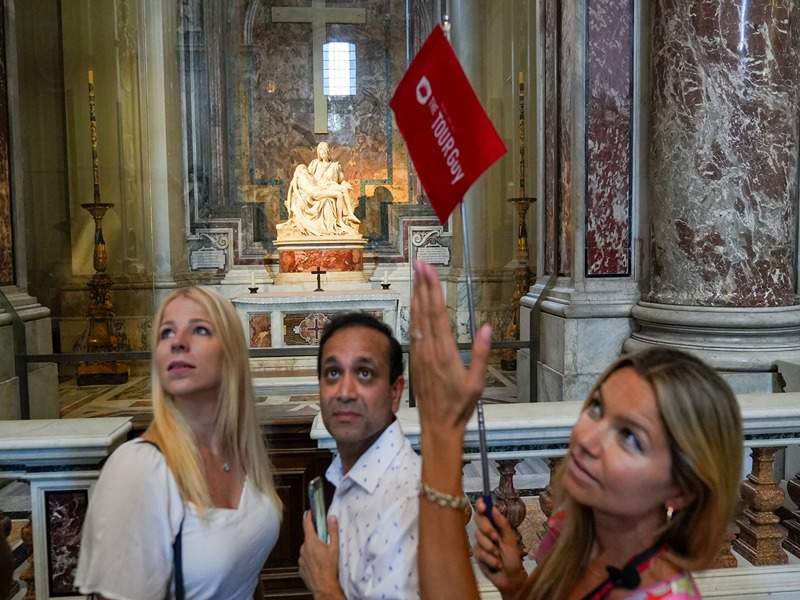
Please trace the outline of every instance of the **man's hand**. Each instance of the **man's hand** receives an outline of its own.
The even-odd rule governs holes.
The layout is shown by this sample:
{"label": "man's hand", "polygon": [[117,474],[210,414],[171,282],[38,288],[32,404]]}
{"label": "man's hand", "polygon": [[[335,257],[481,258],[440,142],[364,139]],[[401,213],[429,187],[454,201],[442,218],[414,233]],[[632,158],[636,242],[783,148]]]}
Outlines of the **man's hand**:
{"label": "man's hand", "polygon": [[310,511],[306,511],[303,518],[303,526],[305,539],[300,551],[300,555],[298,563],[300,575],[308,588],[314,595],[315,600],[346,600],[338,580],[339,542],[338,523],[333,516],[327,518],[327,524],[330,540],[330,544],[325,544],[318,536],[315,530]]}

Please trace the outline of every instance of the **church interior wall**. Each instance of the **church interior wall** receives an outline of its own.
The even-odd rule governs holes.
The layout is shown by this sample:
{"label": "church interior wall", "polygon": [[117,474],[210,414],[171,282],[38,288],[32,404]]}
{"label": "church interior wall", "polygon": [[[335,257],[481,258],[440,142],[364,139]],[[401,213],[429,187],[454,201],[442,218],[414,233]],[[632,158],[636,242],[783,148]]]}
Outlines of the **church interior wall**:
{"label": "church interior wall", "polygon": [[[310,25],[272,22],[270,9],[292,1],[264,0],[157,2],[83,0],[71,4],[51,0],[9,1],[16,14],[13,22],[21,76],[18,85],[20,134],[26,143],[14,151],[23,170],[21,202],[26,218],[28,291],[53,311],[53,340],[57,351],[84,351],[89,325],[87,284],[93,274],[94,222],[81,204],[92,201],[92,164],[86,72],[92,68],[95,86],[101,201],[113,204],[102,221],[115,316],[111,325],[120,350],[147,350],[155,305],[174,287],[196,282],[220,287],[227,296],[241,294],[252,269],[266,286],[278,275],[274,225],[284,218],[287,181],[295,164],[310,160],[317,140],[329,141],[358,197],[357,211],[367,243],[364,269],[374,286],[386,272],[402,299],[398,319],[401,337],[406,337],[411,273],[408,233],[413,229],[440,227],[418,183],[387,103],[405,68],[411,36],[423,40],[439,5],[431,0],[370,0],[346,4],[366,8],[365,24],[329,24],[328,40],[354,41],[357,51],[357,96],[328,98],[328,135],[314,133]],[[519,150],[517,72],[532,80],[529,22],[513,18],[520,10],[532,15],[533,3],[517,0],[511,4],[465,2],[478,29],[479,51],[470,59],[480,72],[479,94],[511,152],[483,178],[469,201],[477,320],[493,323],[496,338],[503,338],[511,320],[517,217],[508,196],[521,193],[517,177]],[[445,244],[450,258],[441,265],[448,301],[460,331],[467,332],[466,290],[460,259],[458,216],[442,227],[437,243]],[[218,250],[223,264],[193,268],[192,257],[199,250]],[[529,190],[535,186],[534,151],[526,141]],[[535,254],[533,209],[527,215],[530,253]],[[525,111],[535,113],[533,93],[527,92]],[[413,7],[414,32],[405,24],[408,6]],[[147,366],[133,363],[135,373]],[[533,139],[531,117],[526,128]],[[74,368],[61,366],[64,376]]]}

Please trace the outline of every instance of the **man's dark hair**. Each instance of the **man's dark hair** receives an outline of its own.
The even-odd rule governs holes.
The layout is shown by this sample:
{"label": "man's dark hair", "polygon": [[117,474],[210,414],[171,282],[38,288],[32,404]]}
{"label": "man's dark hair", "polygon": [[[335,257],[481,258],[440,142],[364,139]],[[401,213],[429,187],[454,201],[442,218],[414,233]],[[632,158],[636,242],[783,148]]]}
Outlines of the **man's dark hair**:
{"label": "man's dark hair", "polygon": [[317,358],[317,376],[321,378],[322,366],[322,357],[324,345],[334,333],[345,328],[358,326],[370,328],[379,332],[387,337],[389,344],[389,383],[393,384],[403,372],[403,358],[401,345],[394,336],[391,328],[380,320],[365,312],[350,312],[337,315],[331,319],[325,327],[319,343],[319,348]]}

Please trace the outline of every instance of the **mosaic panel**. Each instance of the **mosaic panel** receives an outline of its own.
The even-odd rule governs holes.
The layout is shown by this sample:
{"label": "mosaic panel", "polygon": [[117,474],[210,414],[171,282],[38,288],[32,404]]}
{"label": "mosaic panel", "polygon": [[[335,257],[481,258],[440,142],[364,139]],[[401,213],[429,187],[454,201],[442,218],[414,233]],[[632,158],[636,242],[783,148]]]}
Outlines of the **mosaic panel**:
{"label": "mosaic panel", "polygon": [[[288,313],[284,314],[284,341],[287,346],[310,345],[314,346],[319,344],[319,340],[325,327],[332,317],[344,311],[332,311],[330,312],[296,313]],[[383,321],[383,313],[380,311],[363,311],[379,320]]]}

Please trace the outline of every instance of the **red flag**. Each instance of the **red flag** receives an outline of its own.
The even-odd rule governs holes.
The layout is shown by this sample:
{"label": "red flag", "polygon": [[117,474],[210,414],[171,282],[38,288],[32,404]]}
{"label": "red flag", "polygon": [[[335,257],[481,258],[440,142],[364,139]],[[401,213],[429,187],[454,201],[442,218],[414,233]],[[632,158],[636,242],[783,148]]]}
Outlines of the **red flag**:
{"label": "red flag", "polygon": [[470,186],[489,166],[506,153],[506,147],[480,103],[440,25],[438,25],[425,42],[413,60],[390,101],[399,129],[405,140],[415,168],[440,221],[444,223]]}

